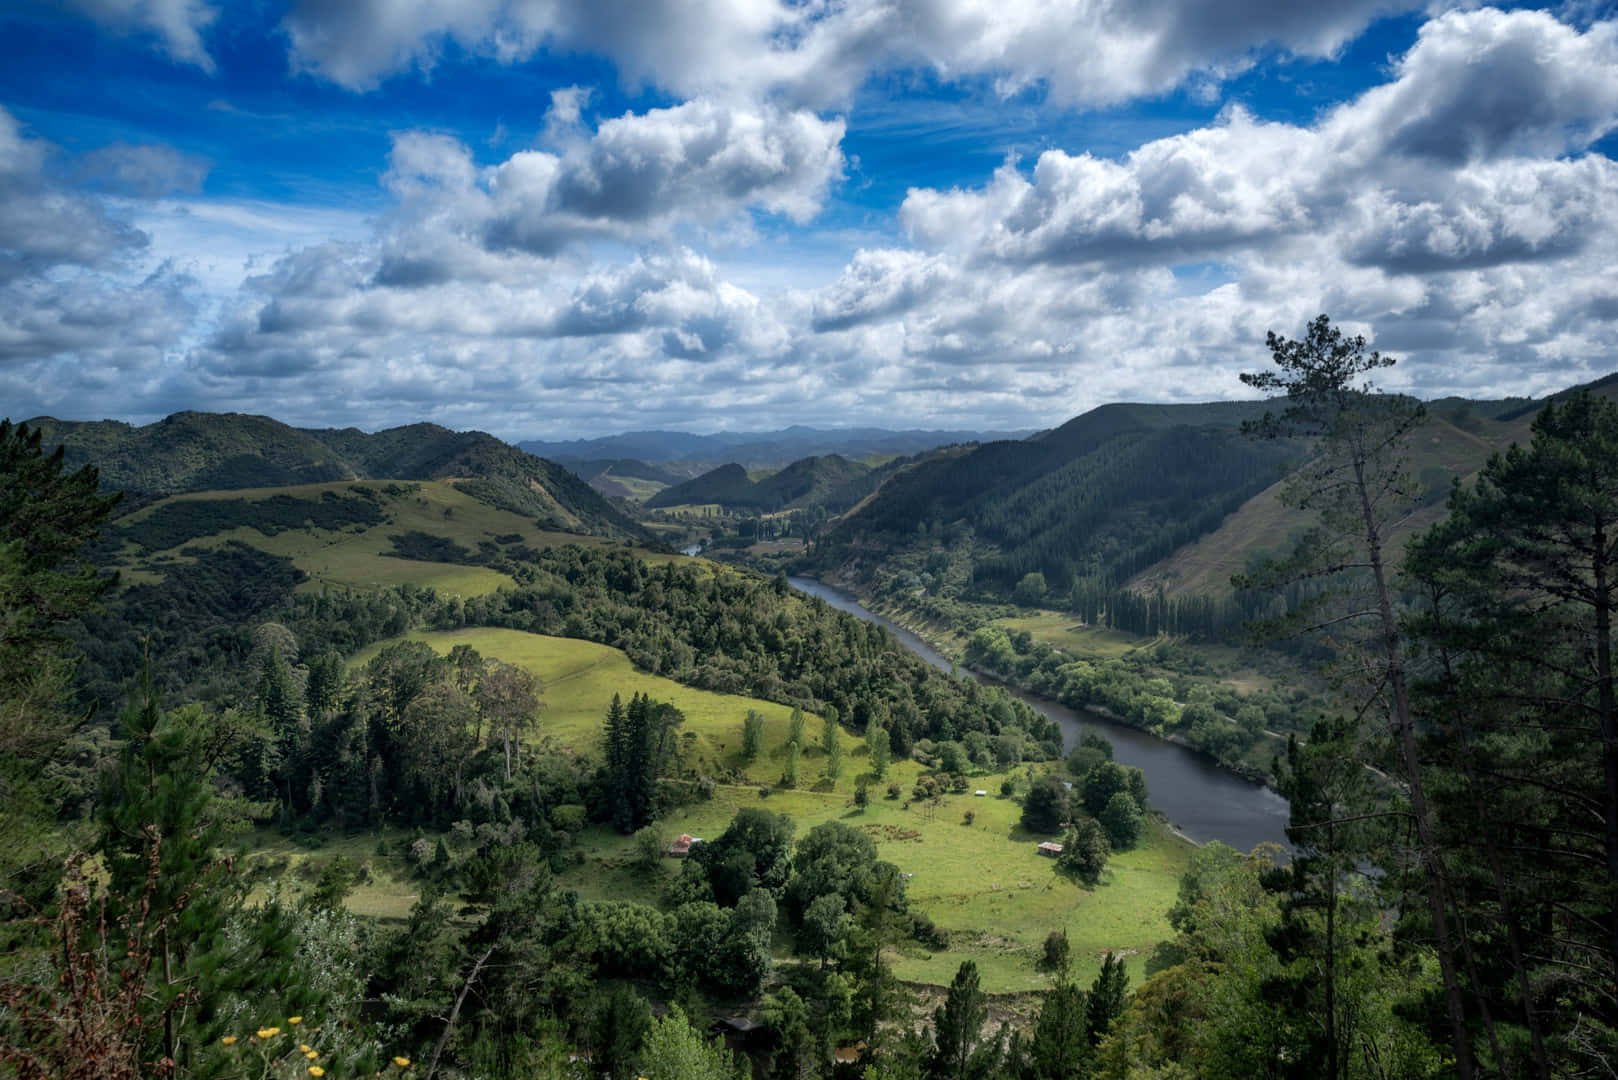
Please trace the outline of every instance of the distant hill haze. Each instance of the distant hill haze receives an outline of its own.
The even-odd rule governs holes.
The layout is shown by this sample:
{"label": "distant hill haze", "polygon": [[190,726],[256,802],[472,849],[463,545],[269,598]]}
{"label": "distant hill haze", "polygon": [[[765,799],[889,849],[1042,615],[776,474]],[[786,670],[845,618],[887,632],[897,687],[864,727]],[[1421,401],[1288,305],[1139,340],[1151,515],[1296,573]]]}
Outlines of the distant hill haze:
{"label": "distant hill haze", "polygon": [[456,432],[426,422],[369,434],[356,429],[302,430],[263,416],[182,412],[140,428],[120,421],[70,422],[43,416],[27,422],[41,431],[46,445],[63,445],[70,467],[93,463],[100,471],[103,486],[148,496],[209,490],[233,490],[350,480],[454,480],[462,491],[484,503],[528,517],[546,528],[611,537],[646,539],[646,533],[576,475],[554,463],[531,455],[482,432]]}
{"label": "distant hill haze", "polygon": [[966,431],[890,430],[874,428],[823,429],[795,426],[775,432],[722,432],[706,435],[664,431],[646,431],[564,442],[522,441],[517,445],[531,453],[562,462],[628,459],[649,463],[692,462],[709,464],[738,463],[747,469],[778,468],[807,457],[835,455],[856,459],[877,455],[910,455],[945,445],[1024,438],[1028,431]]}

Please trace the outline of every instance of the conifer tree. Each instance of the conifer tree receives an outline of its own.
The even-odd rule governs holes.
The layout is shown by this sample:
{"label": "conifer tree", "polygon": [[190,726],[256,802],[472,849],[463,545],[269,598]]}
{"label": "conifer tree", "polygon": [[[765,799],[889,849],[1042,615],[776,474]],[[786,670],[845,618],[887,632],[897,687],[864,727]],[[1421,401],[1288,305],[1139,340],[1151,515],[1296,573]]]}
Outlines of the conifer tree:
{"label": "conifer tree", "polygon": [[1426,415],[1420,405],[1405,398],[1378,393],[1368,376],[1395,363],[1374,350],[1367,355],[1364,337],[1348,338],[1323,314],[1311,323],[1303,341],[1293,341],[1268,332],[1267,345],[1278,370],[1241,374],[1242,382],[1257,389],[1282,393],[1287,407],[1243,428],[1262,438],[1303,437],[1314,439],[1312,457],[1287,480],[1282,502],[1315,514],[1317,522],[1286,559],[1270,561],[1253,574],[1232,579],[1237,588],[1276,587],[1289,582],[1337,580],[1345,587],[1320,590],[1271,632],[1318,632],[1332,627],[1340,639],[1358,629],[1368,694],[1382,707],[1401,762],[1424,882],[1424,894],[1444,986],[1447,1017],[1459,1080],[1472,1080],[1476,1073],[1462,998],[1455,940],[1446,903],[1445,874],[1428,805],[1423,767],[1410,705],[1405,647],[1394,609],[1388,550],[1391,529],[1413,506],[1419,490],[1404,471],[1409,434]]}

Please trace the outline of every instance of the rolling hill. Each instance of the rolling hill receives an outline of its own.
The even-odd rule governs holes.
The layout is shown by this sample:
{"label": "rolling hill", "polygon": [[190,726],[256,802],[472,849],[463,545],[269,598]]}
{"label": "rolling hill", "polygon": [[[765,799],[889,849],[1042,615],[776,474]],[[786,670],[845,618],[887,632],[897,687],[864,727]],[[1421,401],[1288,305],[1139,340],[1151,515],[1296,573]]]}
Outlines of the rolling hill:
{"label": "rolling hill", "polygon": [[731,463],[660,491],[645,502],[648,509],[687,505],[715,504],[734,510],[769,512],[821,506],[834,513],[846,510],[876,487],[876,470],[838,455],[802,458],[755,482],[741,464]]}
{"label": "rolling hill", "polygon": [[535,457],[482,432],[456,432],[431,424],[410,425],[370,434],[357,429],[303,430],[260,416],[182,412],[142,428],[115,421],[67,422],[45,417],[28,422],[42,431],[46,444],[62,444],[70,467],[92,463],[100,469],[103,487],[132,492],[131,506],[158,496],[212,490],[234,490],[353,480],[448,481],[479,502],[532,519],[544,529],[617,538],[648,539],[647,534],[578,477],[552,462]]}

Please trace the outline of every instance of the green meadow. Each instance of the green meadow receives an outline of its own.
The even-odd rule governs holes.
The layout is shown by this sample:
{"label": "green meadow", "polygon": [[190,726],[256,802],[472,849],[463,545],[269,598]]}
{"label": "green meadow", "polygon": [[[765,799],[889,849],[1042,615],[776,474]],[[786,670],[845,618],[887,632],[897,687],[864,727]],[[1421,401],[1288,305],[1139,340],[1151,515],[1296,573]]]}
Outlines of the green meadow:
{"label": "green meadow", "polygon": [[[1192,848],[1159,826],[1139,850],[1115,855],[1101,886],[1089,891],[1058,874],[1053,861],[1036,853],[1040,839],[1021,829],[1019,804],[999,794],[1003,773],[974,776],[970,782],[990,795],[950,795],[937,808],[906,803],[921,766],[911,761],[895,763],[881,783],[870,779],[865,740],[844,731],[845,765],[835,785],[825,778],[825,757],[818,745],[822,718],[807,715],[798,789],[778,789],[791,709],[774,703],[700,690],[635,670],[622,651],[587,642],[492,628],[407,635],[443,653],[467,643],[484,655],[528,668],[544,682],[544,707],[536,735],[589,755],[596,752],[603,714],[613,694],[644,693],[677,706],[687,715],[681,737],[681,768],[740,781],[717,784],[713,799],[681,808],[655,826],[671,840],[681,833],[717,837],[741,806],[761,806],[794,818],[800,836],[822,821],[841,820],[870,832],[882,856],[910,875],[908,892],[917,905],[952,935],[950,950],[936,953],[909,941],[892,957],[901,979],[947,985],[962,959],[977,959],[986,988],[999,993],[1044,988],[1051,980],[1034,966],[1044,939],[1053,930],[1067,928],[1081,979],[1091,978],[1106,950],[1126,954],[1137,980],[1149,948],[1171,934],[1166,919]],[[652,900],[678,867],[672,859],[653,875],[630,868],[630,839],[594,826],[580,838],[587,862],[565,874],[564,884],[586,897]],[[752,764],[740,760],[742,719],[751,707],[766,716],[765,751]],[[862,777],[869,783],[870,803],[863,812],[853,805],[853,792]],[[353,663],[362,664],[385,646],[383,642],[359,653]],[[885,798],[889,782],[901,784],[901,799]]]}

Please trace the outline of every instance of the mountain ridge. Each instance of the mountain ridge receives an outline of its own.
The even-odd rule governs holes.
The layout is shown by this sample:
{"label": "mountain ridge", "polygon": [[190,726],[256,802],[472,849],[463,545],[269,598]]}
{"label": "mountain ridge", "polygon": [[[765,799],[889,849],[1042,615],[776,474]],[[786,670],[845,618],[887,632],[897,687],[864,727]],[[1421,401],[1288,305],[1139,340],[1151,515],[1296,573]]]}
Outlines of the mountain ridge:
{"label": "mountain ridge", "polygon": [[185,411],[141,427],[114,420],[75,422],[42,416],[26,422],[50,445],[62,445],[70,468],[93,463],[101,473],[102,487],[133,492],[132,506],[150,496],[355,480],[453,480],[464,492],[489,505],[530,517],[547,528],[619,538],[648,539],[648,534],[575,475],[556,463],[531,455],[482,431],[458,432],[427,422],[367,433],[358,429],[299,429],[272,418],[250,414]]}

